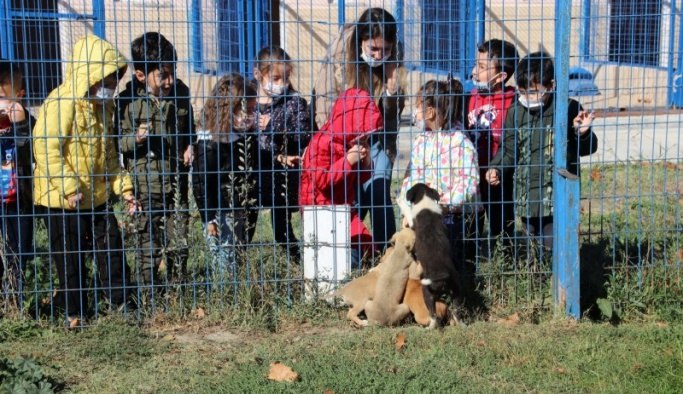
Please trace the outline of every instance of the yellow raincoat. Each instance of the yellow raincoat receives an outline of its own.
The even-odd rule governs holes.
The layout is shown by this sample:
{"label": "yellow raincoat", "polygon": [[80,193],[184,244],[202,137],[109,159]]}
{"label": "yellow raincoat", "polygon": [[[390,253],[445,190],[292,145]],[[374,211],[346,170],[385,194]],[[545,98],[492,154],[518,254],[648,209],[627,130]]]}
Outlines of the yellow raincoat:
{"label": "yellow raincoat", "polygon": [[115,108],[112,100],[103,106],[95,101],[87,99],[89,89],[109,75],[120,69],[125,73],[126,61],[115,47],[106,41],[94,36],[86,36],[76,42],[67,68],[65,80],[59,87],[52,91],[39,111],[33,134],[34,159],[36,165],[34,173],[34,204],[52,208],[63,208],[69,210],[68,197],[80,192],[84,195],[79,205],[80,209],[91,209],[106,203],[109,195],[109,188],[118,195],[128,195],[133,193],[132,182],[120,165],[116,142],[117,134],[112,121]]}

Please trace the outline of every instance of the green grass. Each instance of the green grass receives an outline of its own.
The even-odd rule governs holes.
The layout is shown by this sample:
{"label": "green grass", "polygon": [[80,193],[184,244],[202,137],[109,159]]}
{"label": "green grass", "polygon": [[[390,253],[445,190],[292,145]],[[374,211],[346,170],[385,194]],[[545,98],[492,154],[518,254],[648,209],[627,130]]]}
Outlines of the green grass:
{"label": "green grass", "polygon": [[[103,321],[96,327],[80,332],[31,328],[29,334],[0,339],[0,353],[8,358],[33,357],[46,375],[65,384],[68,391],[88,393],[157,393],[192,392],[259,393],[287,392],[298,393],[341,393],[504,392],[508,393],[545,392],[665,393],[678,391],[683,385],[683,325],[649,323],[616,326],[556,320],[537,325],[524,323],[514,325],[480,322],[465,328],[448,327],[439,331],[429,331],[419,327],[353,329],[338,319],[293,320],[276,334],[260,330],[243,331],[195,321],[144,330],[115,321]],[[291,384],[267,380],[269,364],[280,361],[300,374],[300,380]],[[395,346],[397,333],[405,334],[406,346],[398,351]],[[4,328],[17,322],[0,322],[0,332]]]}

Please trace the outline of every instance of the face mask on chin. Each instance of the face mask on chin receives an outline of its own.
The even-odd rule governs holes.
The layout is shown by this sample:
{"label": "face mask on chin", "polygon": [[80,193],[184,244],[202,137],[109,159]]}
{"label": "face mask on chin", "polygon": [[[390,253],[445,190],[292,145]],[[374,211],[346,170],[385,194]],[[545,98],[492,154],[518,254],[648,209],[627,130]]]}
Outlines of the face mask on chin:
{"label": "face mask on chin", "polygon": [[371,68],[375,68],[380,66],[389,59],[390,55],[385,55],[382,59],[378,60],[373,57],[372,55],[367,55],[364,51],[361,53],[361,57]]}

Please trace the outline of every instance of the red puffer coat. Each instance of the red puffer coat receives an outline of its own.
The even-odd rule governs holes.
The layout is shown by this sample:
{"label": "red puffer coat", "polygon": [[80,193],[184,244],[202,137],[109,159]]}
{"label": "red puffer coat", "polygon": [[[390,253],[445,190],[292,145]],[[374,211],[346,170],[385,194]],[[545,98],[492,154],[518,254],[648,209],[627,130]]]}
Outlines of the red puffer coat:
{"label": "red puffer coat", "polygon": [[[346,204],[353,205],[355,196],[355,188],[370,179],[371,170],[361,170],[357,167],[352,167],[346,158],[348,144],[359,137],[383,128],[383,119],[379,108],[366,91],[354,88],[343,92],[335,102],[327,122],[312,138],[303,157],[302,172],[300,187],[300,205],[337,205]],[[372,237],[355,210],[351,211],[351,242],[356,244],[371,245]]]}

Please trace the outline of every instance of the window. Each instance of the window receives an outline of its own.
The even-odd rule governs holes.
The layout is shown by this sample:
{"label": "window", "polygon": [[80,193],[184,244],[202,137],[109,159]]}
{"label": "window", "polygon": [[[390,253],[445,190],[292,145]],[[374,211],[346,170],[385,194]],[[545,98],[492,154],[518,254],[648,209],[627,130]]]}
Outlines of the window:
{"label": "window", "polygon": [[609,61],[654,66],[659,66],[660,42],[661,5],[661,0],[610,0],[611,11],[609,41]]}

